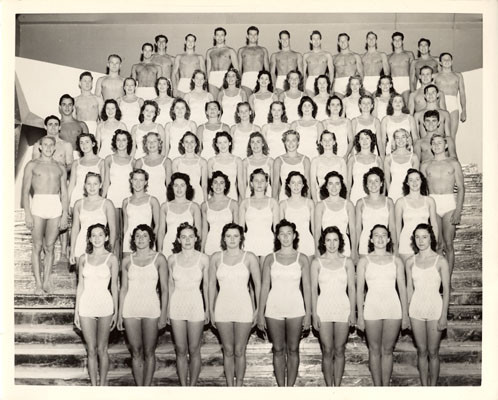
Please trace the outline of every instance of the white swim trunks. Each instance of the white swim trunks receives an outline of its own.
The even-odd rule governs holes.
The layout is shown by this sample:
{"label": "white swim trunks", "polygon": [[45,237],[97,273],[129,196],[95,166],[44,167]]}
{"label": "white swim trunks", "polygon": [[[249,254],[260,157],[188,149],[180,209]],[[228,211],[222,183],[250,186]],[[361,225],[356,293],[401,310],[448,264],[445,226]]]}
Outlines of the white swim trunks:
{"label": "white swim trunks", "polygon": [[364,76],[363,81],[363,86],[365,90],[372,94],[375,94],[380,76]]}
{"label": "white swim trunks", "polygon": [[401,94],[406,91],[410,91],[410,87],[409,78],[408,76],[397,76],[399,77],[394,77],[392,78],[395,91],[399,94]]}
{"label": "white swim trunks", "polygon": [[52,219],[60,217],[62,214],[62,207],[59,194],[34,194],[31,203],[31,211],[32,215],[45,219]]}
{"label": "white swim trunks", "polygon": [[191,91],[190,86],[191,79],[189,78],[180,78],[180,79],[177,86],[177,90],[185,94],[190,92]]}
{"label": "white swim trunks", "polygon": [[82,121],[87,125],[89,133],[96,135],[97,123],[96,121]]}
{"label": "white swim trunks", "polygon": [[284,83],[286,79],[286,75],[278,75],[275,84],[275,88],[277,89],[284,90]]}
{"label": "white swim trunks", "polygon": [[136,96],[143,99],[144,100],[152,100],[154,99],[158,96],[154,87],[137,87],[135,92]]}
{"label": "white swim trunks", "polygon": [[455,198],[453,194],[449,193],[450,194],[429,194],[434,199],[436,206],[436,211],[438,215],[442,218],[446,214],[456,209],[456,203]]}
{"label": "white swim trunks", "polygon": [[241,86],[244,86],[252,90],[254,90],[257,81],[257,77],[259,73],[259,71],[249,71],[243,73],[241,81]]}
{"label": "white swim trunks", "polygon": [[346,95],[346,91],[348,82],[349,81],[349,77],[339,77],[334,79],[334,92],[336,92],[343,95]]}
{"label": "white swim trunks", "polygon": [[446,107],[447,110],[450,114],[454,111],[459,111],[458,101],[457,96],[451,95],[445,95],[445,99]]}
{"label": "white swim trunks", "polygon": [[209,84],[217,88],[220,88],[223,84],[223,80],[227,71],[223,71],[219,70],[221,71],[210,71],[209,76]]}
{"label": "white swim trunks", "polygon": [[318,76],[309,75],[307,78],[305,86],[305,89],[315,94],[315,86],[314,88],[315,81]]}

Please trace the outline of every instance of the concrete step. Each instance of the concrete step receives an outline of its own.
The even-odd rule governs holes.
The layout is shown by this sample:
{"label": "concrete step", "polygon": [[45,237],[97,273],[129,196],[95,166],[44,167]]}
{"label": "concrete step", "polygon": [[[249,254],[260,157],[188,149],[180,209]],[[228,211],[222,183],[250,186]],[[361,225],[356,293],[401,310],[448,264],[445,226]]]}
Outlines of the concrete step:
{"label": "concrete step", "polygon": [[[82,334],[72,325],[55,325],[43,324],[35,325],[25,324],[15,325],[15,344],[54,344],[83,343]],[[443,334],[443,338],[460,342],[480,342],[482,339],[482,324],[480,320],[467,320],[463,321],[449,321],[448,328]],[[204,343],[219,343],[216,333],[211,328],[205,327],[203,335],[203,339]],[[109,343],[125,343],[125,334],[116,330],[111,332]],[[171,343],[172,339],[169,326],[164,333],[160,334],[158,339],[158,343]],[[261,338],[257,332],[253,331],[249,338],[249,344],[263,344],[267,342],[266,340]],[[355,331],[350,333],[349,341],[357,343],[365,340]],[[307,337],[302,339],[306,342],[317,342],[317,338],[311,332]],[[413,340],[410,335],[405,334],[400,336],[399,340],[405,342]]]}
{"label": "concrete step", "polygon": [[[74,386],[89,385],[88,373],[85,369],[73,368],[53,368],[15,367],[15,383],[27,385],[69,385]],[[442,364],[438,384],[442,386],[479,386],[481,382],[481,364],[450,364]],[[273,368],[271,363],[264,367],[260,365],[247,367],[244,385],[249,386],[277,386],[273,374]],[[372,386],[371,375],[366,365],[346,363],[342,386]],[[419,386],[420,382],[417,368],[411,365],[395,364],[393,370],[391,386]],[[320,365],[316,365],[309,368],[301,364],[295,386],[324,386],[323,378]],[[204,366],[201,370],[198,386],[226,386],[223,370],[223,366]],[[179,385],[175,367],[158,368],[154,374],[153,386],[175,386]],[[134,383],[130,368],[109,370],[108,383],[111,386],[133,386]]]}
{"label": "concrete step", "polygon": [[[87,368],[87,355],[85,346],[81,344],[68,344],[53,346],[41,344],[22,344],[15,347],[15,365],[19,367],[28,367],[32,366],[56,368]],[[481,363],[481,343],[462,343],[443,341],[440,351],[441,363]],[[249,344],[247,348],[247,366],[253,366],[271,364],[272,360],[271,343]],[[128,347],[124,343],[109,346],[110,369],[131,368],[131,356]],[[300,354],[301,364],[307,368],[321,363],[321,353],[319,343],[303,341],[300,346]],[[398,342],[394,352],[394,362],[398,364],[417,365],[417,352],[413,343],[405,342]],[[202,364],[206,366],[223,366],[223,361],[221,344],[206,344],[201,347]],[[157,369],[176,366],[175,350],[172,343],[163,343],[156,348]],[[368,364],[368,349],[364,343],[347,343],[346,354],[346,363]]]}

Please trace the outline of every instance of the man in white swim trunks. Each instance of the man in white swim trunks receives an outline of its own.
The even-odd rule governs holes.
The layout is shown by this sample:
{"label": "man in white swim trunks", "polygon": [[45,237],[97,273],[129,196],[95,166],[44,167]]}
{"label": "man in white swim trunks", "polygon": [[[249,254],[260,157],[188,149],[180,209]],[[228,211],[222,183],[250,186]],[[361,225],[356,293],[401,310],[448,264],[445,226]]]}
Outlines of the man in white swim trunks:
{"label": "man in white swim trunks", "polygon": [[165,35],[161,34],[155,37],[155,47],[154,45],[155,54],[152,55],[152,62],[159,65],[161,68],[161,77],[167,77],[171,82],[171,77],[174,61],[174,57],[168,54],[167,53],[167,47],[168,39]]}
{"label": "man in white swim trunks", "polygon": [[[438,130],[440,123],[440,118],[438,110],[429,110],[424,113],[423,117],[424,121],[423,123],[426,132],[426,136],[416,141],[413,147],[413,151],[417,156],[421,164],[426,161],[434,159],[434,154],[432,153],[431,140],[434,135],[439,135]],[[448,157],[457,159],[455,144],[451,136],[446,136],[446,152]]]}
{"label": "man in white swim trunks", "polygon": [[259,71],[264,70],[269,71],[269,61],[268,52],[266,48],[258,45],[259,34],[259,30],[256,26],[251,26],[247,29],[246,46],[241,47],[238,51],[238,61],[242,78],[241,85],[246,93],[248,99],[255,88]]}
{"label": "man in white swim trunks", "polygon": [[390,66],[391,74],[393,81],[393,85],[396,92],[402,95],[405,103],[408,104],[410,89],[410,67],[414,57],[413,52],[404,50],[403,46],[404,34],[400,32],[394,32],[392,35],[392,46],[393,52],[389,55],[388,60]]}
{"label": "man in white swim trunks", "polygon": [[[455,141],[458,128],[459,121],[464,122],[466,121],[466,95],[463,75],[459,72],[454,72],[452,69],[453,61],[452,54],[445,52],[440,55],[439,59],[441,70],[435,77],[435,82],[444,93],[446,102],[446,108],[450,114],[450,122],[451,136]],[[459,114],[457,95],[460,99],[461,113],[459,117]]]}
{"label": "man in white swim trunks", "polygon": [[68,94],[63,94],[59,101],[59,110],[61,114],[60,125],[60,138],[70,143],[73,150],[73,158],[75,159],[79,158],[79,154],[77,150],[76,141],[77,136],[82,133],[88,133],[89,131],[85,122],[75,119],[73,115],[75,100]]}
{"label": "man in white swim trunks", "polygon": [[[66,169],[52,158],[56,148],[56,138],[46,135],[39,140],[41,156],[34,160],[29,161],[24,170],[22,190],[22,197],[26,226],[32,233],[32,264],[35,281],[35,294],[43,294],[51,292],[50,274],[54,259],[54,245],[60,229],[67,229],[68,203],[66,183]],[[42,248],[44,252],[43,283],[40,268]],[[30,199],[31,189],[34,197]]]}
{"label": "man in white swim trunks", "polygon": [[303,76],[305,83],[305,90],[307,95],[313,98],[316,95],[314,86],[316,78],[321,75],[328,74],[332,86],[335,72],[334,67],[333,58],[330,52],[322,50],[321,43],[322,36],[320,31],[314,30],[310,36],[310,52],[305,53],[303,57]]}
{"label": "man in white swim trunks", "polygon": [[226,30],[222,27],[217,27],[214,31],[214,47],[209,48],[206,54],[206,60],[208,76],[209,90],[215,100],[218,96],[219,90],[223,84],[224,77],[230,66],[238,70],[238,63],[236,51],[232,48],[226,45]]}
{"label": "man in white swim trunks", "polygon": [[358,75],[363,79],[363,67],[361,57],[349,49],[349,44],[350,36],[346,33],[341,33],[338,35],[337,44],[338,54],[334,55],[333,60],[335,71],[335,76],[333,88],[334,94],[335,94],[342,98],[346,96],[346,90],[349,79],[351,76]]}
{"label": "man in white swim trunks", "polygon": [[136,96],[145,100],[152,100],[158,96],[155,90],[155,84],[157,79],[162,75],[162,67],[152,61],[153,50],[154,48],[151,43],[144,43],[142,46],[142,52],[140,60],[140,63],[134,64],[132,67],[130,76],[136,80],[137,84],[136,90],[135,92]]}
{"label": "man in white swim trunks", "polygon": [[301,53],[292,50],[290,44],[290,33],[286,30],[282,30],[279,34],[279,51],[272,54],[270,58],[270,71],[276,92],[278,95],[284,91],[284,84],[288,72],[296,70],[303,72],[303,58]]}
{"label": "man in white swim trunks", "polygon": [[204,72],[206,71],[204,58],[202,55],[195,53],[196,39],[196,35],[190,33],[185,36],[184,53],[177,55],[175,58],[172,76],[173,90],[175,97],[183,97],[191,91],[191,82],[194,71],[199,69]]}
{"label": "man in white swim trunks", "polygon": [[93,85],[93,76],[89,71],[86,71],[80,74],[79,86],[82,93],[74,99],[74,105],[76,118],[86,124],[90,133],[96,135],[97,122],[99,119],[104,102],[101,96],[97,96],[91,92]]}
{"label": "man in white swim trunks", "polygon": [[415,91],[420,84],[419,75],[421,68],[425,66],[430,66],[433,71],[437,71],[438,65],[438,59],[430,55],[430,49],[431,41],[425,38],[421,38],[418,42],[418,47],[417,58],[413,60],[410,66],[410,84],[411,92]]}
{"label": "man in white swim trunks", "polygon": [[379,79],[381,75],[390,75],[390,69],[386,53],[377,50],[377,34],[371,31],[366,34],[366,42],[365,46],[366,52],[361,56],[364,74],[363,81],[363,86],[368,93],[375,95]]}
{"label": "man in white swim trunks", "polygon": [[440,95],[439,91],[436,85],[432,84],[428,84],[424,89],[424,93],[426,104],[425,108],[415,113],[414,118],[419,130],[419,136],[422,138],[426,136],[426,133],[424,125],[424,113],[429,110],[437,110],[439,114],[440,126],[439,124],[438,133],[445,136],[450,136],[450,115],[447,111],[440,108],[438,106]]}
{"label": "man in white swim trunks", "polygon": [[107,75],[97,79],[95,90],[95,95],[103,98],[104,101],[108,99],[112,99],[116,100],[120,97],[124,95],[123,85],[124,83],[124,78],[119,75],[121,66],[122,60],[120,56],[116,54],[112,54],[108,56],[107,67]]}
{"label": "man in white swim trunks", "polygon": [[[438,135],[432,137],[431,144],[435,159],[424,162],[421,167],[421,172],[426,176],[428,184],[430,196],[435,199],[440,241],[442,237],[443,248],[450,268],[450,277],[453,270],[454,264],[454,250],[453,243],[455,235],[456,226],[460,223],[465,193],[463,173],[460,163],[455,159],[446,157],[446,138]],[[455,203],[454,190],[455,185],[457,188],[457,198]]]}
{"label": "man in white swim trunks", "polygon": [[[424,90],[429,84],[433,84],[433,68],[430,66],[423,66],[420,70],[419,75],[420,87],[415,91],[410,93],[409,97],[408,108],[411,115],[416,114],[415,113],[425,109],[427,104],[425,98]],[[438,99],[438,107],[443,110],[446,109],[445,97],[440,89]]]}

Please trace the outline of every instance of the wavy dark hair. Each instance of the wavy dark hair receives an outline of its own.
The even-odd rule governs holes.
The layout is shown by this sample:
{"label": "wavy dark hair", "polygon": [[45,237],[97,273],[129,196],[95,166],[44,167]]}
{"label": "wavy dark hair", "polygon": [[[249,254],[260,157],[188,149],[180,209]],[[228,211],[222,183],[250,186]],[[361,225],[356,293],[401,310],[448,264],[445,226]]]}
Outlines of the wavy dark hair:
{"label": "wavy dark hair", "polygon": [[270,104],[269,111],[267,119],[268,123],[273,123],[273,116],[271,111],[273,106],[275,105],[279,105],[283,108],[282,109],[281,121],[285,123],[288,122],[288,118],[286,112],[285,104],[281,101],[277,100],[275,101],[274,101]]}
{"label": "wavy dark hair", "polygon": [[299,78],[298,90],[302,92],[303,90],[303,77],[302,73],[298,70],[292,70],[287,73],[286,78],[284,82],[284,91],[288,91],[290,88],[289,79],[291,74],[297,74]]}
{"label": "wavy dark hair", "polygon": [[116,109],[115,118],[116,120],[120,121],[122,117],[122,113],[118,104],[116,100],[112,99],[107,99],[104,103],[102,110],[100,114],[100,117],[102,121],[106,121],[108,118],[106,111],[106,107],[109,103],[114,105]]}
{"label": "wavy dark hair", "polygon": [[109,252],[113,251],[112,250],[109,237],[110,235],[109,229],[107,225],[106,226],[102,224],[98,223],[89,226],[86,233],[86,243],[87,241],[86,249],[86,253],[88,254],[92,254],[93,252],[93,245],[90,240],[91,236],[93,230],[99,228],[103,230],[106,237],[107,238],[104,243],[104,248]]}
{"label": "wavy dark hair", "polygon": [[144,192],[147,192],[148,187],[149,173],[145,170],[140,168],[136,168],[129,173],[129,177],[130,191],[133,195],[134,192],[133,191],[132,180],[135,174],[140,174],[144,175],[146,183],[145,184],[144,188]]}
{"label": "wavy dark hair", "polygon": [[429,233],[430,237],[430,242],[431,240],[430,246],[433,251],[436,252],[437,248],[437,242],[434,231],[432,225],[431,225],[427,223],[421,223],[416,226],[410,238],[411,242],[411,246],[415,254],[418,254],[420,251],[417,245],[416,246],[415,236],[415,232],[418,230],[425,230]]}
{"label": "wavy dark hair", "polygon": [[222,137],[226,137],[228,139],[229,143],[229,153],[232,153],[233,145],[233,141],[232,137],[229,132],[223,131],[218,131],[213,139],[213,147],[215,151],[216,154],[219,154],[220,151],[219,150],[217,143],[218,138]]}
{"label": "wavy dark hair", "polygon": [[368,196],[369,192],[367,185],[368,179],[370,175],[374,175],[378,176],[381,182],[380,193],[384,192],[385,179],[385,175],[382,169],[376,166],[369,169],[363,176],[363,189]]}
{"label": "wavy dark hair", "polygon": [[348,82],[346,88],[346,93],[345,97],[347,97],[351,95],[352,93],[351,85],[351,81],[355,79],[359,81],[360,83],[360,87],[359,92],[360,96],[366,95],[365,94],[365,90],[363,86],[363,80],[360,75],[349,76]]}
{"label": "wavy dark hair", "polygon": [[393,251],[393,244],[391,238],[391,234],[389,230],[385,225],[381,224],[376,224],[371,230],[369,235],[368,248],[368,253],[369,253],[373,252],[375,248],[373,242],[372,244],[373,233],[375,229],[380,228],[384,229],[387,233],[388,238],[389,240],[387,244],[386,245],[386,251],[390,253],[394,252]]}
{"label": "wavy dark hair", "polygon": [[178,149],[180,154],[185,154],[186,152],[183,142],[186,137],[190,136],[194,137],[196,144],[195,148],[194,150],[195,154],[199,154],[201,144],[199,139],[196,134],[190,131],[186,131],[180,140],[178,144]]}
{"label": "wavy dark hair", "polygon": [[173,245],[172,252],[175,254],[179,253],[182,251],[182,247],[180,241],[181,232],[188,229],[193,231],[196,238],[196,241],[194,245],[194,249],[198,251],[202,250],[201,249],[201,243],[200,236],[199,236],[197,228],[193,225],[187,222],[183,222],[178,226],[176,235],[175,240],[172,244]]}
{"label": "wavy dark hair", "polygon": [[343,236],[341,232],[337,226],[329,226],[322,230],[319,240],[318,247],[319,254],[322,255],[326,252],[326,248],[325,244],[326,236],[331,233],[335,233],[338,237],[339,243],[338,251],[341,255],[343,253],[345,245],[345,242]]}
{"label": "wavy dark hair", "polygon": [[410,193],[410,188],[408,184],[409,175],[413,174],[414,173],[418,174],[421,180],[420,194],[424,196],[428,196],[429,194],[427,179],[425,177],[423,173],[418,170],[413,168],[408,168],[407,172],[402,185],[403,195],[406,196]]}
{"label": "wavy dark hair", "polygon": [[342,99],[338,96],[337,95],[333,95],[328,98],[326,105],[326,112],[329,117],[331,116],[330,107],[332,100],[337,100],[340,102],[341,108],[339,112],[339,116],[343,116],[344,111],[344,107]]}
{"label": "wavy dark hair", "polygon": [[339,191],[339,196],[345,199],[347,198],[347,188],[343,177],[339,172],[335,171],[331,171],[326,174],[324,178],[324,182],[320,188],[320,198],[323,200],[327,198],[330,194],[327,188],[328,182],[330,178],[335,177],[339,179],[341,186],[340,193]]}
{"label": "wavy dark hair", "polygon": [[370,99],[371,103],[370,114],[372,114],[375,105],[374,98],[369,94],[363,94],[365,95],[361,95],[358,102],[358,106],[360,106],[363,99]]}
{"label": "wavy dark hair", "polygon": [[377,144],[376,141],[376,135],[369,129],[363,129],[357,133],[354,138],[354,147],[357,152],[361,152],[360,137],[361,134],[365,134],[369,136],[371,140],[370,148],[370,152],[372,152],[373,153],[375,149]]}
{"label": "wavy dark hair", "polygon": [[158,153],[160,154],[162,153],[163,145],[163,141],[160,136],[159,133],[155,132],[148,132],[147,134],[143,136],[142,141],[143,150],[145,154],[149,154],[146,144],[147,144],[147,140],[149,136],[156,136],[158,140]]}
{"label": "wavy dark hair", "polygon": [[298,171],[290,171],[285,181],[285,192],[286,196],[290,198],[291,196],[291,192],[290,183],[291,179],[295,176],[300,176],[302,181],[303,185],[303,186],[301,190],[301,196],[305,197],[308,195],[309,187],[306,177],[300,172]]}
{"label": "wavy dark hair", "polygon": [[[86,174],[84,182],[85,185],[87,181],[89,177],[97,177],[101,185],[102,185],[103,180],[101,175],[99,173],[95,173],[95,172],[90,171]],[[84,184],[83,186],[83,194],[86,198],[88,195],[88,193]],[[99,190],[99,195],[102,195],[102,186]]]}
{"label": "wavy dark hair", "polygon": [[269,147],[265,138],[261,133],[256,131],[251,133],[248,141],[247,150],[247,155],[248,157],[254,154],[253,153],[251,146],[251,140],[255,138],[261,138],[262,142],[262,152],[264,155],[268,155],[269,151]]}
{"label": "wavy dark hair", "polygon": [[319,93],[318,84],[318,80],[322,78],[327,80],[327,93],[330,93],[331,85],[331,81],[328,75],[323,74],[318,76],[317,76],[314,83],[314,89],[315,95],[318,95]]}
{"label": "wavy dark hair", "polygon": [[202,88],[204,90],[206,90],[208,86],[207,80],[207,76],[205,72],[199,69],[196,69],[193,73],[190,82],[190,89],[191,91],[195,89],[195,83],[194,81],[195,75],[199,73],[203,75],[204,79],[204,82]]}
{"label": "wavy dark hair", "polygon": [[186,196],[187,200],[191,201],[194,196],[194,190],[190,182],[190,178],[187,174],[180,172],[176,172],[172,174],[170,182],[167,187],[167,191],[166,192],[168,201],[171,201],[175,199],[175,195],[173,187],[175,181],[179,179],[184,181],[186,185]]}
{"label": "wavy dark hair", "polygon": [[290,227],[293,231],[295,235],[292,245],[295,250],[297,250],[299,242],[299,233],[296,229],[296,225],[292,222],[289,221],[285,219],[282,219],[277,225],[275,230],[274,237],[274,250],[275,252],[281,249],[281,243],[279,239],[278,240],[278,235],[281,228],[286,227]]}
{"label": "wavy dark hair", "polygon": [[153,229],[149,225],[145,224],[140,224],[134,228],[130,239],[130,247],[132,251],[132,252],[136,252],[137,250],[136,244],[134,238],[135,240],[135,236],[138,231],[147,232],[149,236],[149,249],[153,249],[155,242],[156,237],[155,236]]}
{"label": "wavy dark hair", "polygon": [[307,96],[303,96],[300,101],[299,105],[298,106],[298,113],[299,117],[303,118],[303,112],[302,110],[304,103],[309,102],[312,106],[313,107],[312,112],[312,117],[315,118],[318,110],[318,107],[311,97]]}
{"label": "wavy dark hair", "polygon": [[190,118],[191,112],[190,108],[188,104],[184,99],[178,97],[174,99],[170,109],[170,116],[173,122],[174,121],[176,120],[176,115],[174,109],[177,103],[182,103],[184,104],[186,109],[184,118],[187,120],[191,119]]}
{"label": "wavy dark hair", "polygon": [[223,80],[223,86],[222,84],[223,89],[227,89],[229,86],[227,79],[228,73],[233,72],[235,73],[236,77],[236,82],[235,86],[238,88],[242,87],[241,86],[241,76],[239,71],[238,70],[238,69],[232,67],[228,69],[228,70],[225,74]]}
{"label": "wavy dark hair", "polygon": [[239,115],[239,108],[243,106],[247,106],[249,109],[250,115],[249,119],[251,124],[252,123],[253,123],[255,117],[255,113],[253,109],[251,107],[249,103],[250,102],[245,101],[243,102],[239,102],[236,107],[236,110],[234,116],[235,123],[237,124],[241,122],[241,119]]}
{"label": "wavy dark hair", "polygon": [[397,93],[394,88],[393,84],[393,80],[391,76],[389,75],[381,75],[377,84],[377,88],[375,93],[375,97],[380,97],[382,94],[381,83],[382,79],[388,79],[391,85],[389,92],[391,96],[391,97]]}
{"label": "wavy dark hair", "polygon": [[212,173],[212,177],[208,179],[208,186],[209,194],[213,194],[214,192],[212,188],[213,183],[214,179],[221,177],[224,181],[225,183],[225,187],[223,192],[226,196],[229,192],[231,183],[227,175],[222,172],[222,171],[217,170]]}
{"label": "wavy dark hair", "polygon": [[94,154],[97,154],[98,148],[97,142],[95,137],[94,134],[90,133],[81,133],[77,136],[76,141],[76,149],[81,157],[85,156],[80,146],[80,139],[86,137],[90,138],[90,139],[92,143],[92,150]]}
{"label": "wavy dark hair", "polygon": [[159,96],[159,92],[158,85],[161,80],[165,80],[167,83],[168,87],[166,91],[167,95],[171,97],[172,97],[172,84],[170,80],[168,78],[164,77],[158,77],[156,81],[154,87],[157,95]]}
{"label": "wavy dark hair", "polygon": [[211,104],[216,104],[220,114],[219,113],[219,117],[221,117],[223,113],[223,111],[220,103],[216,100],[212,100],[205,103],[205,108],[204,106],[206,116],[207,118],[207,114],[208,106]]}
{"label": "wavy dark hair", "polygon": [[396,93],[394,94],[393,94],[389,100],[386,110],[386,115],[392,116],[394,112],[393,105],[393,100],[398,97],[402,99],[403,103],[403,106],[401,112],[404,114],[409,114],[409,111],[407,107],[401,94]]}
{"label": "wavy dark hair", "polygon": [[[261,168],[255,168],[251,173],[249,178],[249,182],[252,183],[255,176],[258,175],[262,175],[264,176],[267,183],[269,182],[269,174],[266,172]],[[254,189],[252,185],[250,185],[250,189],[251,195],[252,197],[254,194]]]}
{"label": "wavy dark hair", "polygon": [[245,239],[245,235],[243,227],[237,224],[232,222],[225,225],[222,230],[220,245],[222,250],[227,250],[227,247],[225,237],[227,231],[231,229],[235,229],[239,231],[240,237],[240,239],[239,248],[243,249]]}
{"label": "wavy dark hair", "polygon": [[260,88],[259,79],[262,75],[267,75],[269,79],[269,83],[267,87],[268,91],[271,92],[274,90],[271,76],[270,72],[265,70],[260,70],[257,77],[257,80],[254,92],[255,93],[259,92]]}
{"label": "wavy dark hair", "polygon": [[319,154],[323,154],[324,152],[324,148],[322,144],[321,143],[323,136],[323,135],[328,134],[332,135],[333,141],[334,139],[334,144],[332,150],[334,154],[337,154],[337,141],[335,133],[326,129],[320,133],[319,141],[317,143],[317,147]]}
{"label": "wavy dark hair", "polygon": [[153,106],[155,109],[155,114],[152,120],[154,123],[159,113],[159,107],[157,103],[153,100],[145,100],[140,110],[140,113],[138,119],[140,123],[143,123],[144,122],[144,118],[143,113],[145,110],[146,106]]}
{"label": "wavy dark hair", "polygon": [[118,135],[125,135],[127,139],[127,154],[130,155],[132,151],[133,145],[133,140],[131,135],[127,130],[117,129],[114,134],[111,140],[111,147],[114,153],[115,151],[116,153],[117,149],[116,140]]}

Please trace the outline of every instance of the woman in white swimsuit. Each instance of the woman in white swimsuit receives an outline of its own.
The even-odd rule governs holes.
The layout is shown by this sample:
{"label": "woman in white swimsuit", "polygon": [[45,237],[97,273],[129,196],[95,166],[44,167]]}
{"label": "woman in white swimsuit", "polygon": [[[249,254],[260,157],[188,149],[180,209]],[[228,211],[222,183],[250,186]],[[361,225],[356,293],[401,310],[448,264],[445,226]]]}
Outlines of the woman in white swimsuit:
{"label": "woman in white swimsuit", "polygon": [[222,113],[221,107],[218,101],[212,101],[205,104],[205,113],[207,118],[207,122],[199,126],[198,126],[196,134],[200,141],[202,146],[201,155],[205,160],[208,160],[216,155],[213,145],[214,139],[217,132],[222,131],[230,132],[230,127],[220,121]]}
{"label": "woman in white swimsuit", "polygon": [[288,120],[291,123],[299,119],[298,108],[300,102],[303,95],[303,77],[300,71],[292,70],[287,73],[287,77],[284,83],[284,90],[279,96],[279,100],[285,104],[286,112]]}
{"label": "woman in white swimsuit", "polygon": [[247,149],[247,158],[243,158],[244,179],[247,183],[247,187],[245,195],[245,198],[249,198],[251,194],[251,190],[249,181],[249,177],[254,170],[261,167],[270,177],[267,188],[266,193],[267,196],[271,196],[272,192],[271,185],[271,179],[273,175],[273,159],[268,156],[268,146],[264,136],[259,132],[252,132],[249,138]]}
{"label": "woman in white swimsuit", "polygon": [[365,95],[365,91],[363,87],[362,79],[359,75],[349,77],[349,78],[346,90],[346,94],[343,100],[344,109],[346,118],[352,120],[360,115],[361,113],[359,106],[359,102],[361,97]]}
{"label": "woman in white swimsuit", "polygon": [[112,99],[109,99],[105,101],[100,117],[101,121],[97,126],[96,133],[96,138],[98,146],[98,154],[100,158],[104,159],[113,153],[111,142],[115,132],[117,129],[126,130],[127,128],[125,124],[121,122],[122,114],[120,109],[116,100]]}
{"label": "woman in white swimsuit", "polygon": [[277,95],[273,93],[273,87],[271,79],[271,74],[267,71],[262,70],[258,73],[258,77],[254,93],[249,98],[249,103],[255,114],[254,120],[254,124],[260,127],[262,127],[268,123],[268,116],[270,112],[270,107],[272,103],[278,99]]}
{"label": "woman in white swimsuit", "polygon": [[380,77],[377,87],[377,90],[375,94],[375,101],[373,114],[380,122],[387,114],[387,107],[390,100],[392,96],[396,93],[393,84],[392,77],[389,75],[384,75]]}
{"label": "woman in white swimsuit", "polygon": [[244,160],[247,156],[249,137],[253,132],[258,132],[261,130],[259,126],[253,124],[254,113],[248,102],[242,102],[237,104],[235,118],[236,124],[232,126],[230,131],[233,141],[233,145],[232,154]]}
{"label": "woman in white swimsuit", "polygon": [[317,106],[311,98],[307,96],[303,96],[299,104],[298,109],[299,120],[295,121],[291,124],[291,129],[296,130],[300,135],[300,152],[305,155],[311,160],[318,155],[317,147],[317,143],[320,135],[323,130],[323,125],[318,121],[315,118],[317,110]]}
{"label": "woman in white swimsuit", "polygon": [[[159,109],[157,103],[151,100],[145,100],[140,112],[139,119],[140,124],[134,126],[130,132],[134,140],[136,148],[133,155],[136,160],[140,159],[146,155],[143,138],[150,132],[157,132],[164,144],[165,134],[164,128],[159,124],[155,122]],[[165,152],[166,148],[164,146],[161,152]]]}
{"label": "woman in white swimsuit", "polygon": [[186,131],[195,132],[197,128],[195,122],[190,120],[190,109],[186,101],[181,98],[175,98],[172,105],[170,114],[171,116],[172,122],[167,123],[165,127],[165,143],[166,155],[172,160],[173,160],[181,155],[179,151],[179,143]]}
{"label": "woman in white swimsuit", "polygon": [[144,101],[143,99],[136,96],[135,92],[137,84],[134,78],[128,77],[123,82],[124,96],[117,99],[118,104],[122,114],[121,122],[125,124],[127,131],[131,131],[133,126],[139,123],[139,119],[140,111],[143,105]]}
{"label": "woman in white swimsuit", "polygon": [[221,118],[221,122],[231,127],[235,124],[235,115],[237,104],[241,102],[247,101],[247,97],[245,91],[241,89],[241,78],[238,70],[234,68],[230,68],[226,73],[224,79],[222,89],[219,91],[217,99],[223,111]]}
{"label": "woman in white swimsuit", "polygon": [[270,106],[270,110],[268,116],[268,124],[263,126],[261,132],[266,139],[269,149],[269,156],[275,160],[279,156],[285,153],[285,147],[282,140],[283,133],[290,129],[290,124],[287,123],[287,118],[285,110],[285,105],[280,101],[274,101]]}
{"label": "woman in white swimsuit", "polygon": [[[355,135],[360,131],[364,129],[369,129],[376,135],[378,143],[380,140],[380,133],[381,131],[380,126],[380,122],[377,118],[372,115],[372,113],[374,106],[374,102],[373,98],[369,95],[362,95],[359,100],[359,107],[361,114],[357,117],[352,120],[352,124],[353,132]],[[379,143],[376,144],[380,147]]]}
{"label": "woman in white swimsuit", "polygon": [[165,77],[161,77],[156,80],[155,87],[157,96],[154,100],[158,106],[158,114],[156,118],[155,122],[159,124],[164,128],[167,123],[171,121],[171,117],[170,113],[172,104],[174,99],[172,97],[172,88],[171,81]]}
{"label": "woman in white swimsuit", "polygon": [[321,121],[327,120],[329,116],[327,112],[327,104],[330,97],[330,93],[331,83],[330,78],[326,75],[320,75],[315,79],[314,88],[314,95],[313,100],[317,106],[316,120]]}
{"label": "woman in white swimsuit", "polygon": [[205,72],[199,69],[198,69],[193,72],[190,85],[191,91],[185,95],[184,99],[190,107],[191,113],[190,120],[195,121],[196,126],[200,126],[207,121],[205,111],[205,105],[209,102],[214,100],[213,96],[207,90],[208,85]]}
{"label": "woman in white swimsuit", "polygon": [[324,129],[334,133],[336,137],[337,147],[337,155],[344,158],[347,163],[350,154],[353,149],[354,141],[354,136],[352,132],[352,126],[351,121],[343,116],[344,109],[342,99],[335,95],[330,97],[329,97],[326,110],[329,118],[323,121],[322,124]]}

